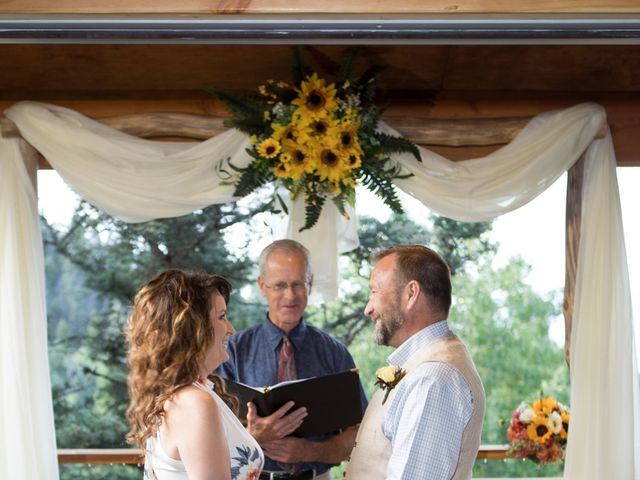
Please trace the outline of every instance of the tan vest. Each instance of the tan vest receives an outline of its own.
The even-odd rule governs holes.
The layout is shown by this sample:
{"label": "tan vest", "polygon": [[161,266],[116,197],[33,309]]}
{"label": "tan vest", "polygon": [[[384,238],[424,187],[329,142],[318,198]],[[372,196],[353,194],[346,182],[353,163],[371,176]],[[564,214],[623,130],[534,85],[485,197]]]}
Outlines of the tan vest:
{"label": "tan vest", "polygon": [[[452,480],[471,479],[473,465],[479,448],[484,410],[484,389],[474,364],[465,346],[457,336],[450,332],[434,340],[412,355],[403,367],[407,372],[406,379],[416,367],[423,363],[438,361],[450,364],[462,374],[472,390],[474,401],[474,408],[470,419],[463,432],[461,446]],[[383,394],[382,389],[376,392],[370,402],[358,432],[355,444],[345,476],[346,480],[373,480],[386,478],[388,462],[392,452],[392,444],[382,433],[382,425],[389,406],[393,401],[397,388],[390,391],[387,402],[382,406]]]}

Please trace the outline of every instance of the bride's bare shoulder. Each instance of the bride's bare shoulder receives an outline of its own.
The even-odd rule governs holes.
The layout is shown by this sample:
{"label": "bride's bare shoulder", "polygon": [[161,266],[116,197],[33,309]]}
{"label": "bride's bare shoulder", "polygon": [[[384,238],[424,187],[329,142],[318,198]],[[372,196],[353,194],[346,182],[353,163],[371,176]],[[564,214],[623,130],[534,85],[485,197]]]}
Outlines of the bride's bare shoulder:
{"label": "bride's bare shoulder", "polygon": [[173,396],[165,402],[164,409],[168,416],[176,415],[181,417],[184,416],[206,416],[217,415],[218,408],[216,403],[211,394],[206,391],[191,385],[182,388],[175,392]]}

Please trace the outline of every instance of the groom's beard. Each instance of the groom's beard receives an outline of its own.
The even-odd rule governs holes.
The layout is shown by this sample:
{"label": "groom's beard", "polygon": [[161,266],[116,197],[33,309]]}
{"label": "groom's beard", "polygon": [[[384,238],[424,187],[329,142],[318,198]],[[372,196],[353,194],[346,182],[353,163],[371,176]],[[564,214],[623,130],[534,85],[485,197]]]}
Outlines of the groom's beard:
{"label": "groom's beard", "polygon": [[399,298],[397,298],[394,302],[387,307],[384,311],[379,313],[374,334],[374,340],[377,345],[389,346],[391,339],[404,323],[404,319],[400,311]]}

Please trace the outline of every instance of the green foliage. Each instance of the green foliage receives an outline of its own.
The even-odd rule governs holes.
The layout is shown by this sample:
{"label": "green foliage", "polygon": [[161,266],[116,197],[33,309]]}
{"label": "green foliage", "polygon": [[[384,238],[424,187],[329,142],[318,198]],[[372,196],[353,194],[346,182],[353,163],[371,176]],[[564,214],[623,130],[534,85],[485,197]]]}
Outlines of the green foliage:
{"label": "green foliage", "polygon": [[[236,173],[230,174],[226,182],[235,185],[234,196],[247,196],[271,181],[288,190],[293,198],[304,195],[305,211],[305,222],[300,231],[310,229],[317,221],[327,198],[331,198],[341,212],[345,215],[345,203],[354,203],[356,181],[360,181],[384,200],[395,213],[403,212],[392,183],[393,179],[411,177],[398,166],[386,167],[390,155],[408,152],[421,162],[418,147],[406,139],[378,132],[379,111],[374,103],[377,68],[370,69],[358,80],[354,80],[356,49],[351,50],[334,77],[334,83],[329,83],[312,72],[306,64],[300,46],[293,49],[293,85],[271,79],[258,88],[261,98],[241,95],[224,90],[212,88],[207,89],[226,105],[235,117],[226,124],[252,135],[253,146],[247,150],[254,161],[244,169],[228,164]],[[274,207],[277,203],[273,198],[268,205]]]}
{"label": "green foliage", "polygon": [[[250,194],[259,188],[274,180],[271,168],[267,163],[257,160],[252,162],[243,168],[234,167],[229,161],[229,166],[234,170],[241,173],[235,186],[234,195],[241,197],[243,197]],[[257,156],[253,150],[247,150],[250,156]]]}
{"label": "green foliage", "polygon": [[[376,138],[379,143],[379,145],[372,154],[377,155],[382,155],[386,156],[391,154],[408,152],[412,154],[418,162],[422,161],[418,148],[414,143],[402,137],[397,137],[379,132],[376,133]],[[400,175],[396,175],[397,178]]]}
{"label": "green foliage", "polygon": [[433,248],[443,256],[447,261],[453,275],[464,269],[467,262],[471,259],[479,258],[482,254],[496,251],[496,247],[489,241],[488,234],[491,230],[491,222],[459,222],[446,217],[432,216],[433,226]]}
{"label": "green foliage", "polygon": [[[373,342],[373,323],[362,314],[368,295],[367,281],[370,273],[369,256],[375,250],[399,243],[420,243],[434,246],[454,267],[454,300],[449,320],[451,327],[469,346],[486,391],[486,410],[482,436],[482,444],[507,444],[506,429],[512,412],[522,400],[535,397],[541,389],[568,405],[568,375],[562,349],[549,338],[549,322],[559,314],[561,302],[557,291],[540,297],[525,281],[530,268],[520,259],[514,259],[500,269],[491,268],[495,248],[487,239],[491,223],[468,224],[433,216],[433,230],[417,225],[403,216],[393,215],[385,225],[368,218],[361,218],[360,234],[361,248],[350,254],[345,281],[341,285],[341,300],[316,308],[308,319],[347,343],[359,369],[366,392],[370,397],[375,391],[375,370],[384,365],[392,349],[375,346]],[[476,462],[474,477],[561,476],[562,465],[541,466],[518,460]],[[341,469],[334,469],[334,478],[340,478]]]}
{"label": "green foliage", "polygon": [[[243,119],[254,119],[250,124],[264,129],[265,125],[262,114],[268,107],[267,103],[258,97],[240,95],[230,91],[214,87],[207,87],[206,90],[217,98],[235,115]],[[259,133],[260,129],[253,131],[242,130],[249,134]]]}
{"label": "green foliage", "polygon": [[[250,218],[258,211],[235,206],[213,207],[182,217],[136,225],[119,222],[81,203],[69,232],[58,231],[45,223],[50,358],[57,437],[59,448],[124,447],[124,434],[128,428],[123,416],[127,405],[125,347],[122,333],[132,295],[150,276],[168,267],[201,268],[228,276],[238,289],[251,286],[255,298],[255,265],[248,258],[247,249],[255,234],[229,244],[223,231]],[[556,291],[541,297],[524,282],[529,268],[517,258],[496,271],[490,266],[495,248],[487,239],[490,223],[467,224],[432,216],[431,227],[418,225],[403,215],[394,214],[386,224],[364,217],[360,217],[360,248],[344,257],[344,273],[340,300],[308,309],[306,320],[323,328],[349,345],[369,396],[375,391],[375,370],[384,364],[392,349],[373,346],[373,323],[362,314],[368,298],[369,256],[375,250],[400,243],[418,243],[432,246],[446,258],[454,273],[454,303],[450,318],[451,326],[468,344],[485,386],[487,397],[482,443],[506,444],[506,425],[501,426],[521,400],[535,396],[541,389],[568,404],[568,378],[562,350],[548,338],[549,321],[559,314],[560,298]],[[537,467],[529,462],[515,461],[477,463],[474,476],[517,476],[559,475],[561,466]],[[61,466],[61,479],[93,478],[125,479],[141,477],[137,467],[106,466]],[[263,320],[264,306],[236,293],[232,298],[230,316],[238,330]]]}
{"label": "green foliage", "polygon": [[384,169],[384,162],[380,161],[378,166],[371,164],[367,165],[363,164],[360,169],[360,174],[359,179],[363,186],[364,186],[374,193],[395,213],[403,213],[403,208],[398,196],[395,187],[389,178],[379,174],[383,172],[393,173],[393,169],[389,170]]}
{"label": "green foliage", "polygon": [[306,77],[306,76],[311,74],[311,67],[307,63],[305,57],[303,53],[302,47],[297,45],[293,47],[292,68],[294,83],[298,86]]}
{"label": "green foliage", "polygon": [[[512,412],[521,401],[536,397],[541,390],[568,405],[568,374],[562,348],[551,341],[548,333],[550,320],[559,314],[559,298],[553,293],[543,297],[539,296],[524,281],[529,269],[521,259],[515,259],[501,269],[492,270],[489,258],[478,264],[478,274],[457,276],[454,283],[455,300],[450,319],[451,326],[468,344],[484,384],[487,399],[482,441],[486,444],[506,444],[506,429]],[[556,475],[561,472],[561,466],[555,465],[542,468],[530,462],[511,460],[502,465],[491,462],[477,464],[473,474],[477,476],[536,476],[542,473]]]}
{"label": "green foliage", "polygon": [[[243,244],[236,240],[230,248],[225,239],[224,231],[252,217],[259,209],[241,209],[235,206],[211,207],[187,216],[138,224],[126,224],[101,213],[83,203],[78,208],[68,231],[58,231],[43,220],[46,260],[47,301],[49,308],[49,351],[57,443],[59,448],[123,448],[128,446],[123,438],[128,429],[124,414],[128,404],[126,385],[126,348],[123,334],[132,297],[140,286],[159,271],[172,267],[199,268],[225,275],[238,287],[253,281],[255,265],[245,257],[250,235]],[[61,469],[61,479],[102,478],[140,479],[140,473],[135,467],[83,466],[66,466]],[[246,326],[250,319],[263,316],[263,308],[242,301],[241,295],[234,295],[230,308],[230,315],[238,329]]]}

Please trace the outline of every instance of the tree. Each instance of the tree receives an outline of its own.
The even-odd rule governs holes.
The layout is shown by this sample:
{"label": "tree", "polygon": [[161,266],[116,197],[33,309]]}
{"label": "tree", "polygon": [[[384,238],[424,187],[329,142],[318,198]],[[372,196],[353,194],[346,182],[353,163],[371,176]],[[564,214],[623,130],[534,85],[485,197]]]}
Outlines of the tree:
{"label": "tree", "polygon": [[[113,218],[81,201],[67,231],[59,231],[42,219],[44,241],[46,248],[47,301],[49,306],[49,336],[54,407],[58,445],[63,448],[125,447],[124,436],[128,429],[124,414],[128,403],[126,384],[127,371],[124,332],[130,304],[135,293],[143,283],[162,270],[173,267],[201,269],[225,275],[238,288],[253,280],[255,267],[245,254],[251,235],[241,244],[229,245],[225,237],[225,230],[255,216],[261,209],[241,208],[236,205],[215,206],[181,217],[137,224],[128,224]],[[136,468],[123,468],[119,473],[108,467],[96,466],[87,474],[79,467],[64,467],[61,471],[62,478],[140,478]],[[230,316],[237,318],[239,327],[246,326],[246,319],[252,318],[258,306],[243,301],[241,296],[235,295],[230,307]]]}
{"label": "tree", "polygon": [[[348,343],[369,398],[375,391],[375,371],[382,366],[393,349],[388,347],[376,347],[373,343],[373,324],[365,318],[362,311],[368,298],[367,283],[370,271],[368,258],[374,249],[400,243],[427,243],[443,254],[453,270],[453,304],[449,319],[450,326],[469,346],[486,391],[486,410],[482,436],[482,444],[506,444],[506,428],[512,411],[523,401],[536,399],[542,390],[568,405],[568,376],[562,349],[549,338],[549,324],[560,312],[561,299],[559,292],[550,292],[543,296],[538,295],[525,281],[530,269],[520,258],[513,259],[505,266],[495,271],[492,267],[496,247],[486,240],[487,224],[463,224],[446,218],[433,218],[431,231],[397,215],[383,225],[372,219],[362,218],[361,248],[349,255],[346,277],[341,286],[342,299],[317,308],[309,319]],[[561,474],[562,465],[539,467],[529,461],[509,460],[505,462],[477,462],[473,476],[487,477],[508,476],[553,476]],[[342,478],[337,470],[333,478]]]}
{"label": "tree", "polygon": [[[491,222],[467,223],[457,222],[453,220],[434,216],[430,217],[433,227],[430,231],[426,226],[417,224],[404,214],[394,214],[384,224],[373,218],[364,216],[359,218],[359,231],[360,247],[346,255],[348,260],[342,269],[341,295],[339,299],[316,309],[311,309],[307,317],[349,346],[366,325],[371,322],[364,316],[363,310],[368,299],[368,281],[371,268],[369,260],[374,251],[402,243],[428,245],[437,250],[452,267],[452,274],[463,270],[469,262],[474,262],[479,256],[493,251],[494,247],[488,242],[488,234],[491,228]],[[447,247],[438,248],[439,245]]]}
{"label": "tree", "polygon": [[[257,269],[248,254],[248,245],[256,235],[234,236],[231,244],[226,231],[251,217],[257,212],[232,205],[211,207],[187,216],[132,225],[109,217],[81,203],[68,231],[60,232],[43,221],[47,255],[50,354],[58,443],[62,447],[122,447],[127,426],[123,416],[127,405],[125,348],[123,332],[131,299],[136,290],[154,274],[169,267],[200,268],[228,276],[238,289],[255,284]],[[555,293],[541,298],[523,281],[528,267],[519,259],[494,272],[491,267],[495,247],[487,239],[490,223],[466,224],[438,217],[431,218],[431,227],[422,226],[401,215],[394,215],[384,224],[367,217],[360,218],[360,248],[346,255],[340,300],[309,309],[307,319],[344,341],[354,356],[368,395],[373,394],[375,370],[384,364],[391,349],[372,346],[373,325],[362,313],[368,298],[369,258],[373,250],[400,243],[420,243],[435,247],[453,267],[454,303],[450,318],[451,327],[469,344],[487,391],[487,408],[483,437],[484,443],[506,443],[505,428],[499,425],[521,401],[537,395],[541,388],[567,403],[567,377],[561,349],[548,338],[548,323],[559,311],[559,299]],[[264,307],[255,299],[234,294],[229,314],[239,330],[263,319]],[[63,467],[62,478],[140,478],[137,468],[94,467],[88,472],[83,466]],[[532,464],[517,462],[478,464],[475,475],[555,473],[557,468],[538,471]]]}

